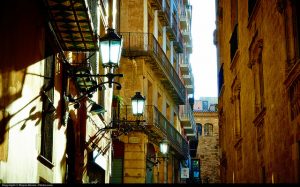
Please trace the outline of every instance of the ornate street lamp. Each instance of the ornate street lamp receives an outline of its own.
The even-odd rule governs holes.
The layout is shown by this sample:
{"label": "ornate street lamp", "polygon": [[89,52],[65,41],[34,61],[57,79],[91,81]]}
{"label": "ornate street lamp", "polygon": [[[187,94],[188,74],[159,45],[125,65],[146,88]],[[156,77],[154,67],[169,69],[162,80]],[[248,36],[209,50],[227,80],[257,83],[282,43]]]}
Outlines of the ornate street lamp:
{"label": "ornate street lamp", "polygon": [[169,149],[168,140],[165,139],[163,140],[159,143],[160,148],[160,152],[164,155],[166,155],[168,153]]}
{"label": "ornate street lamp", "polygon": [[108,67],[112,68],[113,67],[118,67],[119,65],[122,49],[122,45],[123,41],[121,37],[116,33],[115,33],[114,29],[110,28],[107,29],[107,34],[100,38],[100,50],[102,61],[103,68],[104,67]]}
{"label": "ornate street lamp", "polygon": [[[122,49],[122,37],[117,34],[112,28],[108,28],[107,33],[103,36],[99,38],[100,44],[100,49],[99,49],[101,57],[101,62],[103,67],[108,69],[107,73],[103,75],[99,74],[91,74],[91,72],[85,68],[73,66],[69,66],[70,68],[68,72],[68,76],[74,78],[77,86],[80,92],[82,93],[80,97],[74,98],[69,96],[69,102],[75,102],[77,107],[79,107],[77,103],[81,100],[87,96],[91,98],[92,94],[98,89],[102,90],[102,85],[107,84],[111,88],[113,83],[116,84],[116,89],[119,90],[121,89],[121,83],[114,81],[114,77],[123,77],[123,74],[115,74],[113,69],[119,67],[119,65]],[[102,77],[106,77],[108,81],[101,81],[98,83],[92,78],[94,77],[98,78]]]}
{"label": "ornate street lamp", "polygon": [[145,97],[144,97],[139,93],[141,92],[136,92],[135,97],[134,95],[131,99],[132,105],[132,111],[133,115],[138,116],[139,116],[143,115],[145,102]]}
{"label": "ornate street lamp", "polygon": [[159,144],[160,148],[160,152],[165,156],[163,156],[164,164],[164,183],[168,183],[167,178],[168,180],[168,175],[167,166],[168,162],[167,160],[167,156],[169,149],[168,141],[169,140],[166,139],[162,140]]}

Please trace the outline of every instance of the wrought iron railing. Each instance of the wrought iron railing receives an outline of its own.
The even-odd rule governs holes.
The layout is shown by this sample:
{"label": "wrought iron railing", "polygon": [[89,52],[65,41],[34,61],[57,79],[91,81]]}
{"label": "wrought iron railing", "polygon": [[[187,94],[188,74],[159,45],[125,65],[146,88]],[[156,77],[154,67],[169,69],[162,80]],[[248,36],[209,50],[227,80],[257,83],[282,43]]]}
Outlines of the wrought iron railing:
{"label": "wrought iron railing", "polygon": [[180,44],[181,42],[181,46],[183,43],[183,37],[181,32],[178,28],[177,40]]}
{"label": "wrought iron railing", "polygon": [[[151,122],[148,124],[152,124],[151,123],[156,126],[164,132],[165,132],[169,141],[171,146],[178,151],[183,154],[184,157],[186,157],[188,153],[188,144],[186,140],[183,137],[176,129],[165,117],[155,106],[151,105],[147,105],[147,110],[152,112],[146,112],[146,122]],[[152,116],[148,114],[152,114],[154,116]],[[153,121],[149,121],[152,119]]]}
{"label": "wrought iron railing", "polygon": [[183,104],[185,100],[185,88],[183,83],[179,77],[178,74],[170,62],[165,53],[156,39],[153,34],[149,33],[122,32],[121,34],[123,38],[123,48],[122,55],[127,57],[144,56],[152,56],[160,69],[161,69],[161,72],[164,72],[164,75],[174,88],[179,98],[180,103]]}
{"label": "wrought iron railing", "polygon": [[176,34],[176,38],[177,36],[177,32],[178,28],[179,28],[177,23],[176,14],[173,14],[172,17],[171,26],[173,30]]}
{"label": "wrought iron railing", "polygon": [[[167,119],[154,105],[146,105],[145,108],[143,116],[139,118],[137,118],[132,114],[132,110],[130,105],[124,105],[120,107],[120,119],[125,121],[127,120],[131,122],[135,120],[138,120],[143,121],[144,125],[149,128],[153,127],[160,131],[163,136],[166,136],[169,142],[171,147],[181,154],[183,157],[187,158],[188,156],[189,151],[188,142]],[[138,125],[136,124],[131,124],[134,125]]]}
{"label": "wrought iron railing", "polygon": [[162,0],[150,0],[150,5],[156,10],[160,10],[162,7]]}
{"label": "wrought iron railing", "polygon": [[162,7],[159,11],[158,9],[158,14],[159,18],[162,22],[162,25],[163,23],[165,27],[166,26],[170,24],[170,5],[165,1],[162,0],[158,3],[162,5]]}
{"label": "wrought iron railing", "polygon": [[196,129],[196,123],[194,118],[193,111],[189,103],[185,104],[187,105],[182,106],[183,108],[183,110],[181,114],[180,113],[181,120],[188,121],[190,122],[192,128],[195,133],[197,132]]}

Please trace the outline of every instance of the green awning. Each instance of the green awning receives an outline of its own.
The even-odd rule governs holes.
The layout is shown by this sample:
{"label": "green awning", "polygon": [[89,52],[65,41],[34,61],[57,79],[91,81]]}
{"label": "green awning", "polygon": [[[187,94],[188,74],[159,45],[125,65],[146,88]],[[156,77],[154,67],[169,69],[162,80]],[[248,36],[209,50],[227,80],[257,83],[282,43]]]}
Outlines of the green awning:
{"label": "green awning", "polygon": [[94,32],[90,13],[87,4],[85,0],[46,0],[45,3],[48,11],[51,24],[61,46],[64,51],[94,51],[98,49],[97,36]]}

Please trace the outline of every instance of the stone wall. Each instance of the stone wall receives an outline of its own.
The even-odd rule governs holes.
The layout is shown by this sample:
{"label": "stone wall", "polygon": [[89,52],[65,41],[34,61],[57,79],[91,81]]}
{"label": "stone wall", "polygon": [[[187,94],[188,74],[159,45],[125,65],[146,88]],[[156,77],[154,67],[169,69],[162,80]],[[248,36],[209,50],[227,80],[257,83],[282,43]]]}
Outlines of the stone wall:
{"label": "stone wall", "polygon": [[[217,112],[204,112],[194,111],[194,117],[198,128],[198,124],[202,124],[202,133],[198,131],[198,141],[199,141],[197,150],[197,154],[196,159],[200,159],[200,163],[201,177],[203,183],[219,183],[220,181],[220,170],[219,165],[220,167],[219,154],[219,133],[218,120],[218,116]],[[212,124],[213,126],[213,131],[212,135],[205,135],[204,130],[204,125],[206,124]]]}
{"label": "stone wall", "polygon": [[[297,98],[289,94],[291,85],[293,85],[299,76],[299,57],[295,53],[295,49],[293,25],[292,1],[281,1],[257,0],[252,13],[248,14],[248,1],[233,1],[219,0],[217,7],[217,29],[218,67],[223,68],[224,82],[219,94],[220,136],[220,144],[222,151],[222,165],[221,170],[222,182],[231,183],[287,183],[299,181],[298,176],[299,164],[299,135],[299,115],[295,119],[291,119],[291,104],[296,104]],[[234,33],[234,15],[237,15],[237,49],[232,58],[230,54],[231,50],[230,41]],[[238,3],[237,8],[233,10],[230,2]],[[299,94],[299,89],[295,88]]]}

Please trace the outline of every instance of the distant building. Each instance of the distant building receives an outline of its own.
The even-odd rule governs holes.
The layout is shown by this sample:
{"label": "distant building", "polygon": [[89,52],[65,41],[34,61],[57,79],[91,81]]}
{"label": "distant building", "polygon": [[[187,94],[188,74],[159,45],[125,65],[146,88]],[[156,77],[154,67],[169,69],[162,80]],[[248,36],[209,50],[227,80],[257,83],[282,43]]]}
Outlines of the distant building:
{"label": "distant building", "polygon": [[198,144],[196,158],[200,160],[200,170],[202,183],[220,183],[220,178],[219,141],[219,137],[218,114],[217,109],[218,97],[203,97],[198,100],[195,100],[194,107],[194,116],[196,123],[198,131]]}

